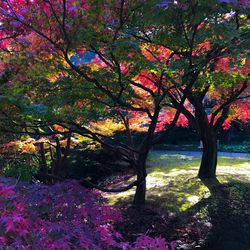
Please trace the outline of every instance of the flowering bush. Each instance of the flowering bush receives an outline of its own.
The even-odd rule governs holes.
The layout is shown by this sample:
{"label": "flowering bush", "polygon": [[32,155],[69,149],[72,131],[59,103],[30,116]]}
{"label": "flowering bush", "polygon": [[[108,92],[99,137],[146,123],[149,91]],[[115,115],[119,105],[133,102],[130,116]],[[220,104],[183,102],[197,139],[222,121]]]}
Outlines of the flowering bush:
{"label": "flowering bush", "polygon": [[63,183],[59,183],[52,186],[48,186],[40,184],[31,185],[19,184],[15,186],[4,183],[0,181],[0,249],[43,249],[56,250],[79,249],[119,249],[132,250],[147,249],[151,250],[158,249],[163,250],[168,249],[163,238],[156,238],[154,239],[144,235],[140,236],[132,246],[128,243],[122,241],[122,235],[114,229],[114,223],[118,222],[122,220],[120,213],[112,207],[106,204],[100,193],[92,190],[81,187],[76,181],[68,181]]}

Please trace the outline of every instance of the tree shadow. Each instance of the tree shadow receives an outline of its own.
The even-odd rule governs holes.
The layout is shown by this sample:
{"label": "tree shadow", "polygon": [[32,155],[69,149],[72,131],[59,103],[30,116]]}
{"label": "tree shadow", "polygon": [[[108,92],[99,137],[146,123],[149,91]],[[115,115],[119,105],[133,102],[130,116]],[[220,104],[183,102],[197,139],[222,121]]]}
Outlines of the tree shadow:
{"label": "tree shadow", "polygon": [[[123,214],[127,217],[121,226],[121,231],[125,231],[131,240],[136,233],[146,233],[153,236],[163,236],[169,241],[176,241],[178,249],[227,250],[246,250],[250,249],[250,183],[232,180],[225,184],[221,184],[218,179],[212,179],[202,180],[202,184],[198,178],[192,178],[187,180],[185,186],[179,179],[175,183],[171,182],[164,187],[165,192],[159,193],[158,189],[151,188],[148,192],[148,204],[144,209],[140,208],[139,210],[128,205],[131,198],[118,200],[119,207],[123,208]],[[186,194],[188,190],[192,197],[200,197],[199,201],[193,205],[189,205],[184,211],[180,210],[184,203],[191,197]],[[204,189],[208,190],[206,195],[202,196],[200,191],[204,192]]]}
{"label": "tree shadow", "polygon": [[205,179],[201,181],[209,190],[211,195],[207,198],[202,200],[193,206],[180,216],[190,215],[199,213],[202,209],[206,208],[208,220],[211,224],[211,228],[204,241],[200,249],[207,250],[246,250],[250,249],[250,183],[246,183],[237,181],[231,181],[226,184],[222,184],[216,179]]}

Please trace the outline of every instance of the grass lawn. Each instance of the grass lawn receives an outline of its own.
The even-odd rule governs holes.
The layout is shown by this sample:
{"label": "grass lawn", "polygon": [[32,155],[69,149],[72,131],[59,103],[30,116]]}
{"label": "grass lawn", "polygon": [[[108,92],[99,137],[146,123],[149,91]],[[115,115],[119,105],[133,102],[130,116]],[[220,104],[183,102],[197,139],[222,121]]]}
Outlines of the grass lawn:
{"label": "grass lawn", "polygon": [[[226,249],[239,250],[250,249],[250,159],[244,158],[219,157],[218,161],[217,176],[217,180],[204,182],[197,178],[198,168],[201,159],[197,157],[182,155],[174,155],[160,154],[156,152],[152,152],[148,160],[147,196],[148,206],[147,211],[136,211],[127,205],[132,199],[134,193],[134,189],[130,190],[126,192],[107,196],[111,204],[123,204],[124,213],[127,218],[127,224],[121,225],[121,229],[125,231],[130,229],[129,237],[141,232],[147,232],[151,235],[162,235],[168,239],[177,241],[178,249]],[[131,230],[131,225],[134,230]]]}

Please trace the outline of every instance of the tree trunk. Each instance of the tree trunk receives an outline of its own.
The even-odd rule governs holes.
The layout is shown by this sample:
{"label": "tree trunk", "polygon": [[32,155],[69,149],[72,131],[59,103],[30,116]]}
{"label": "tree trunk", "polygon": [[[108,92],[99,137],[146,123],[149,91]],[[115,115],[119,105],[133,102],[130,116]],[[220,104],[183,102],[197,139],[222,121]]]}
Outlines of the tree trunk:
{"label": "tree trunk", "polygon": [[47,174],[48,170],[46,159],[44,145],[43,141],[41,144],[40,142],[40,147],[39,152],[41,159],[40,163],[39,164],[39,172]]}
{"label": "tree trunk", "polygon": [[137,167],[136,165],[137,171],[137,181],[139,182],[137,186],[136,185],[136,190],[134,198],[133,203],[135,206],[141,206],[145,204],[146,196],[146,175],[147,177],[146,168],[146,161],[148,153],[144,153],[139,157]]}
{"label": "tree trunk", "polygon": [[215,178],[216,174],[217,158],[217,140],[216,135],[213,130],[214,129],[206,127],[201,130],[201,138],[203,145],[203,150],[201,162],[198,175],[201,178]]}
{"label": "tree trunk", "polygon": [[[136,190],[134,198],[133,203],[135,206],[140,206],[145,204],[146,196],[146,179],[142,181],[141,180],[140,185],[139,183],[136,187]],[[137,175],[137,180],[138,180],[144,175]]]}
{"label": "tree trunk", "polygon": [[61,163],[62,167],[61,174],[62,177],[67,178],[69,174],[69,168],[68,170],[69,164],[67,161],[68,155],[69,157],[71,142],[71,135],[73,134],[69,133],[67,140],[67,142],[63,155]]}
{"label": "tree trunk", "polygon": [[154,114],[146,136],[142,143],[140,148],[140,152],[138,157],[136,166],[137,174],[137,179],[138,183],[136,188],[136,192],[134,197],[133,204],[136,206],[141,206],[145,204],[146,198],[146,178],[147,174],[146,169],[146,162],[149,152],[150,148],[152,147],[152,143],[154,136],[154,134],[156,127],[161,107],[160,106],[158,101],[155,105],[156,105]]}
{"label": "tree trunk", "polygon": [[60,142],[58,138],[59,137],[55,137],[56,145],[56,155],[54,164],[53,164],[51,173],[56,176],[58,176],[58,174],[59,174],[61,170],[62,156]]}

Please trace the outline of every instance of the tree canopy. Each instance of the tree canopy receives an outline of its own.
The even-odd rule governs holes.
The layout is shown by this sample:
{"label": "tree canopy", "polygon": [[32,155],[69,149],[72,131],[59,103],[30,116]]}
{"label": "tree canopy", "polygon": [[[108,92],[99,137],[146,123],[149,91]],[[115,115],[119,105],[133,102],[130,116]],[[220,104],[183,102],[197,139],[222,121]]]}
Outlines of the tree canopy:
{"label": "tree canopy", "polygon": [[[3,103],[21,111],[12,113],[20,121],[16,124],[22,131],[44,134],[49,133],[48,128],[54,124],[60,125],[68,131],[80,134],[96,141],[107,147],[135,167],[137,180],[126,188],[138,186],[134,202],[137,204],[145,202],[146,182],[146,160],[150,148],[163,140],[166,133],[177,124],[187,127],[188,121],[195,123],[202,139],[207,126],[219,128],[228,124],[230,105],[239,99],[246,104],[249,91],[248,79],[249,69],[249,19],[247,12],[249,7],[245,1],[150,1],[92,1],[62,0],[12,1],[1,1],[0,9],[1,55],[3,59],[1,65],[3,84]],[[120,129],[126,132],[127,139],[123,143],[97,129],[107,118],[122,124]],[[139,145],[135,145],[133,138],[133,131],[143,127],[146,133]],[[205,100],[215,102],[208,113],[206,109]],[[9,107],[4,106],[3,115],[11,117],[6,111]],[[210,169],[215,169],[216,159]]]}

